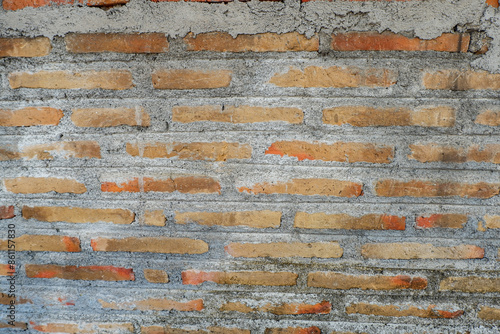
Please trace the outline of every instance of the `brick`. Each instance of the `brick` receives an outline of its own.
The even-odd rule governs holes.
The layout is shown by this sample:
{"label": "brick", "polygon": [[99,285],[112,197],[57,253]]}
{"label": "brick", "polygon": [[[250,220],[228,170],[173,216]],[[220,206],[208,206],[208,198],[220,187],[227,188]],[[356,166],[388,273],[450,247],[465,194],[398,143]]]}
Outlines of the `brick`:
{"label": "brick", "polygon": [[48,55],[50,52],[52,47],[49,39],[45,37],[38,37],[36,38],[0,38],[0,57],[40,57]]}
{"label": "brick", "polygon": [[481,308],[477,315],[480,319],[492,321],[500,321],[500,308],[494,308],[485,306],[481,306]]}
{"label": "brick", "polygon": [[355,303],[357,304],[352,304],[346,307],[346,314],[360,314],[393,317],[406,317],[410,316],[414,317],[438,319],[452,319],[460,317],[464,314],[464,310],[450,311],[438,309],[436,305],[431,305],[426,309],[415,306],[409,306],[405,307],[394,305],[381,305],[362,303]]}
{"label": "brick", "polygon": [[495,8],[498,8],[499,6],[499,0],[486,0],[486,4]]}
{"label": "brick", "polygon": [[129,155],[150,158],[175,158],[189,160],[199,160],[226,161],[232,159],[250,159],[252,154],[252,147],[248,144],[221,142],[195,142],[187,143],[173,142],[169,143],[165,142],[136,142],[126,144],[126,150]]}
{"label": "brick", "polygon": [[119,252],[142,252],[172,254],[202,254],[207,252],[209,248],[207,243],[201,240],[185,238],[153,237],[132,237],[120,239],[114,239],[97,237],[91,240],[91,246],[94,251]]}
{"label": "brick", "polygon": [[12,323],[14,324],[13,326],[9,323],[0,321],[0,329],[5,328],[16,329],[25,330],[23,331],[27,330],[28,326],[28,324],[23,322],[18,322],[16,321]]}
{"label": "brick", "polygon": [[431,144],[411,145],[409,146],[412,152],[408,157],[409,159],[413,159],[423,163],[430,162],[451,162],[455,163],[476,162],[500,163],[500,144],[473,145],[468,147],[462,147],[442,145],[435,143],[429,143]]}
{"label": "brick", "polygon": [[275,73],[269,82],[279,87],[299,87],[306,88],[315,87],[342,88],[369,87],[373,88],[378,87],[389,87],[393,85],[397,82],[397,73],[390,69],[346,67],[337,67],[337,66],[325,68],[316,66],[309,66],[302,70],[292,67],[285,74]]}
{"label": "brick", "polygon": [[93,280],[116,281],[134,281],[135,277],[132,269],[120,267],[108,266],[64,266],[48,264],[26,264],[25,267],[27,277],[34,278],[57,278],[69,280]]}
{"label": "brick", "polygon": [[256,228],[276,228],[280,226],[282,213],[268,210],[262,211],[251,211],[229,212],[175,212],[175,223],[180,224],[196,223],[201,225],[210,226],[246,226]]}
{"label": "brick", "polygon": [[392,197],[401,197],[405,196],[414,197],[449,197],[456,196],[468,198],[490,198],[496,196],[500,191],[500,184],[493,184],[482,182],[474,184],[461,183],[457,182],[412,180],[407,182],[396,180],[382,180],[377,182],[375,189],[377,196]]}
{"label": "brick", "polygon": [[164,179],[155,179],[147,177],[134,178],[122,183],[118,183],[110,181],[105,181],[101,183],[101,191],[106,192],[169,192],[167,193],[175,192],[195,194],[200,193],[221,193],[221,187],[218,181],[209,177],[195,176],[186,176]]}
{"label": "brick", "polygon": [[207,272],[196,270],[186,270],[181,273],[183,284],[190,285],[198,285],[204,282],[213,282],[219,284],[257,285],[268,286],[292,286],[296,285],[298,275],[290,272],[271,272],[257,271],[227,272],[216,272],[218,271]]}
{"label": "brick", "polygon": [[59,193],[70,193],[81,194],[86,192],[87,190],[84,184],[72,179],[68,179],[45,177],[38,178],[36,177],[20,177],[13,179],[5,179],[4,184],[7,191],[14,193],[30,194],[37,193],[47,193],[53,191]]}
{"label": "brick", "polygon": [[17,10],[22,9],[28,7],[32,7],[36,8],[45,6],[60,5],[64,5],[83,4],[91,7],[93,6],[104,7],[123,4],[125,4],[130,0],[3,0],[3,8],[6,10]]}
{"label": "brick", "polygon": [[323,109],[323,123],[338,126],[348,124],[356,127],[389,126],[410,126],[433,127],[453,127],[455,124],[455,109],[446,106],[430,107],[425,107],[413,110],[408,108],[396,107],[385,108],[365,106],[340,106],[338,107]]}
{"label": "brick", "polygon": [[482,218],[484,218],[484,222],[485,226],[484,226],[487,230],[487,228],[494,229],[500,229],[500,216],[486,215]]}
{"label": "brick", "polygon": [[423,80],[423,84],[426,89],[439,90],[452,90],[456,91],[471,90],[500,90],[500,74],[492,74],[485,71],[459,70],[440,70],[442,71],[428,72],[424,73]]}
{"label": "brick", "polygon": [[290,141],[279,141],[274,143],[266,150],[265,154],[273,154],[283,156],[297,157],[299,161],[307,159],[312,160],[332,161],[353,163],[358,162],[383,163],[390,163],[394,157],[394,147],[379,144],[350,142],[336,142],[331,144],[318,142]]}
{"label": "brick", "polygon": [[215,327],[208,327],[206,330],[202,329],[196,329],[192,330],[186,329],[174,328],[167,326],[155,326],[141,326],[141,334],[251,334],[250,330],[241,329],[237,328]]}
{"label": "brick", "polygon": [[361,251],[362,256],[366,258],[391,259],[475,259],[480,259],[484,258],[484,249],[474,245],[461,245],[449,247],[438,247],[431,244],[424,244],[407,242],[405,243],[378,243],[366,244],[362,246]]}
{"label": "brick", "polygon": [[362,195],[362,184],[346,181],[327,179],[293,179],[287,182],[267,182],[255,184],[249,188],[247,187],[240,187],[237,189],[241,192],[246,192],[254,194],[289,194],[313,196],[314,195],[345,197],[357,197]]}
{"label": "brick", "polygon": [[13,127],[28,126],[51,125],[58,125],[63,115],[63,110],[47,107],[27,107],[22,109],[12,110],[8,110],[0,109],[0,126]]}
{"label": "brick", "polygon": [[208,70],[204,71],[200,70],[175,69],[171,70],[158,70],[153,73],[152,77],[153,87],[156,89],[179,89],[183,90],[188,89],[210,89],[227,87],[230,85],[232,77],[232,71],[226,70]]}
{"label": "brick", "polygon": [[466,223],[468,219],[468,215],[458,214],[434,214],[427,217],[421,216],[416,218],[416,227],[424,229],[429,228],[463,228]]}
{"label": "brick", "polygon": [[132,34],[118,33],[99,33],[77,34],[72,34],[65,35],[66,50],[72,53],[97,53],[104,52],[127,53],[163,53],[168,51],[169,45],[167,38],[165,34],[157,33],[136,33]]}
{"label": "brick", "polygon": [[476,118],[475,123],[477,124],[491,126],[499,126],[500,124],[500,111],[496,110],[485,110],[480,113]]}
{"label": "brick", "polygon": [[358,217],[345,214],[308,213],[304,212],[297,212],[295,216],[294,225],[295,228],[315,229],[342,229],[365,230],[405,230],[405,217],[377,214],[369,214]]}
{"label": "brick", "polygon": [[130,224],[134,221],[135,215],[132,211],[125,209],[97,209],[73,207],[34,207],[24,206],[22,209],[22,216],[26,219],[35,219],[40,221],[53,222],[84,223],[92,223],[105,222],[117,224]]}
{"label": "brick", "polygon": [[166,220],[166,218],[163,212],[163,210],[147,210],[149,211],[145,211],[144,215],[142,218],[141,223],[145,225],[156,226],[165,226]]}
{"label": "brick", "polygon": [[243,313],[258,312],[265,312],[274,314],[279,315],[288,315],[311,314],[327,314],[331,312],[332,307],[331,303],[326,301],[321,302],[316,304],[294,303],[285,303],[278,305],[274,305],[269,303],[261,307],[251,307],[241,302],[230,302],[226,303],[221,306],[220,310],[226,312],[234,311]]}
{"label": "brick", "polygon": [[409,38],[402,35],[389,32],[378,33],[376,32],[349,32],[345,33],[337,34],[332,35],[332,39],[331,46],[333,50],[340,51],[429,51],[452,52],[467,52],[470,40],[470,34],[450,33],[444,33],[440,36],[436,38],[428,40],[424,40],[419,38]]}
{"label": "brick", "polygon": [[144,269],[144,276],[147,281],[151,283],[167,283],[169,282],[169,278],[167,273],[163,270],[149,269]]}
{"label": "brick", "polygon": [[116,334],[135,333],[133,323],[81,323],[77,324],[73,323],[54,323],[38,324],[34,322],[30,322],[30,327],[34,330],[41,332],[52,333],[88,334],[112,333]]}
{"label": "brick", "polygon": [[[79,252],[81,251],[79,238],[75,237],[51,235],[29,235],[25,234],[14,239],[16,247],[16,251],[38,251],[61,252]],[[7,240],[0,240],[0,250],[4,251],[8,250],[8,244]]]}
{"label": "brick", "polygon": [[160,299],[148,298],[150,299],[139,300],[127,302],[107,302],[103,300],[99,299],[99,302],[103,308],[118,310],[155,310],[157,311],[172,310],[189,312],[192,311],[200,311],[204,309],[203,300],[199,299],[183,302],[176,301],[169,299]]}
{"label": "brick", "polygon": [[10,264],[0,264],[0,276],[12,276],[16,273],[15,266],[16,265]]}
{"label": "brick", "polygon": [[271,33],[265,33],[250,35],[237,35],[234,39],[230,34],[223,32],[212,32],[199,34],[195,36],[191,33],[186,36],[183,40],[186,45],[187,51],[206,51],[229,52],[275,52],[298,51],[319,51],[319,37],[316,35],[308,39],[304,35],[294,32],[281,34]]}
{"label": "brick", "polygon": [[264,333],[267,334],[320,334],[321,330],[317,327],[313,326],[311,327],[304,328],[300,327],[296,327],[278,328],[266,328]]}
{"label": "brick", "polygon": [[342,258],[343,250],[337,242],[320,242],[306,243],[294,242],[290,243],[282,242],[277,242],[275,243],[262,243],[258,244],[250,243],[231,243],[224,248],[228,254],[234,257],[239,257],[252,258],[259,257],[280,258],[291,257],[314,258]]}
{"label": "brick", "polygon": [[134,86],[132,82],[132,75],[130,71],[126,70],[111,70],[107,71],[84,71],[80,72],[60,71],[40,71],[35,73],[23,72],[13,72],[8,75],[10,87],[14,89],[21,88],[34,88],[57,89],[97,89],[120,90],[130,89]]}
{"label": "brick", "polygon": [[5,160],[31,159],[42,160],[51,160],[57,158],[62,158],[66,159],[71,158],[92,158],[101,159],[100,145],[95,141],[69,141],[67,142],[57,142],[42,144],[28,145],[24,146],[18,151],[10,149],[4,149],[0,148],[0,161]]}
{"label": "brick", "polygon": [[206,121],[209,122],[217,122],[239,124],[269,122],[284,122],[294,124],[299,124],[303,122],[304,115],[302,110],[298,108],[278,107],[270,107],[248,106],[244,105],[238,106],[226,106],[207,105],[203,106],[176,106],[172,108],[172,122],[189,123]]}
{"label": "brick", "polygon": [[411,277],[407,275],[388,276],[380,275],[371,276],[367,275],[349,275],[331,272],[313,272],[308,274],[308,281],[307,283],[309,287],[315,287],[342,290],[354,289],[371,290],[398,290],[403,289],[422,290],[427,288],[428,282],[426,278],[420,277]]}
{"label": "brick", "polygon": [[16,304],[33,304],[33,301],[29,299],[19,297],[9,297],[9,294],[5,293],[0,293],[0,304],[3,305],[9,305],[12,299],[13,300],[14,300]]}
{"label": "brick", "polygon": [[0,220],[5,219],[9,219],[15,217],[15,210],[14,206],[0,206]]}
{"label": "brick", "polygon": [[143,126],[145,127],[150,126],[150,118],[148,113],[141,107],[137,107],[135,108],[93,108],[73,109],[71,117],[73,124],[79,127],[112,127],[124,125],[131,126]]}
{"label": "brick", "polygon": [[479,293],[500,292],[500,278],[488,278],[472,276],[467,277],[448,277],[441,280],[439,290],[441,291],[445,291],[449,290],[454,291],[458,291],[472,293]]}

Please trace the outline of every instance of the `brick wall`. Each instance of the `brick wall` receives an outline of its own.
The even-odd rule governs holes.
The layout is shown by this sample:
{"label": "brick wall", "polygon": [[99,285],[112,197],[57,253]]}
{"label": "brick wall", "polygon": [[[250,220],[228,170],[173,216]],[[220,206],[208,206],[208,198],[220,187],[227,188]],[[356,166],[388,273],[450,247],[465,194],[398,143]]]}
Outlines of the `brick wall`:
{"label": "brick wall", "polygon": [[[407,21],[403,9],[412,6],[436,10],[434,0],[382,1],[252,1],[246,4],[215,0],[211,4],[158,0],[2,1],[5,26],[16,26],[16,20],[59,14],[63,35],[9,28],[0,39],[0,244],[1,306],[0,333],[267,333],[497,333],[500,322],[500,173],[500,74],[475,66],[496,50],[497,41],[485,23],[467,22],[427,39],[409,31],[396,32],[366,29],[366,17],[331,31],[317,29],[312,33],[299,29],[279,33],[268,25],[261,33],[229,34],[232,27],[178,35],[161,29],[137,30],[133,21],[126,30],[113,28],[112,22],[135,5],[151,9],[151,15],[162,12],[197,10],[201,8],[226,8],[230,17],[237,6],[276,11],[295,6],[333,10],[349,5],[377,16],[377,10],[396,11]],[[86,32],[64,28],[73,14],[99,15],[110,27]],[[498,19],[498,1],[480,2],[477,11]],[[15,323],[7,318],[9,304],[16,305]],[[11,272],[15,271],[15,296],[9,295]],[[241,24],[253,25],[252,16],[240,17]],[[8,251],[15,240],[15,257]]]}

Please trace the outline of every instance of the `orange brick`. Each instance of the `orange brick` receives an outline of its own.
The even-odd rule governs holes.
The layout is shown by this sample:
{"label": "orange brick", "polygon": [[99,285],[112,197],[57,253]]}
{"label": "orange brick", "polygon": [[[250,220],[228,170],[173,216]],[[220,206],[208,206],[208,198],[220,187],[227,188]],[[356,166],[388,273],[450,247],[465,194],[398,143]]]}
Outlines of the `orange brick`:
{"label": "orange brick", "polygon": [[144,269],[144,275],[146,280],[151,283],[168,283],[169,279],[168,275],[165,271],[161,270],[151,269]]}
{"label": "orange brick", "polygon": [[53,222],[84,223],[88,223],[107,222],[117,224],[130,224],[134,221],[135,215],[132,211],[125,209],[96,209],[72,207],[34,207],[24,206],[22,210],[23,219],[35,219],[40,221]]}
{"label": "orange brick", "polygon": [[15,212],[14,214],[15,209],[14,206],[0,206],[0,220],[5,219],[9,219],[15,217]]}
{"label": "orange brick", "polygon": [[470,293],[479,293],[500,292],[500,278],[488,278],[472,276],[467,277],[449,277],[442,279],[440,285],[439,290],[444,291],[448,290],[465,292]]}
{"label": "orange brick", "polygon": [[0,161],[5,160],[31,159],[44,160],[51,160],[55,158],[94,158],[101,159],[100,147],[98,143],[94,141],[71,141],[69,142],[58,142],[43,144],[39,144],[23,146],[19,151],[0,147]]}
{"label": "orange brick", "polygon": [[481,306],[481,308],[477,316],[481,319],[491,321],[500,321],[500,308],[494,308],[485,306]]}
{"label": "orange brick", "polygon": [[315,229],[349,229],[372,230],[405,230],[405,217],[376,214],[369,214],[359,217],[352,216],[345,214],[335,214],[315,213],[297,212],[295,216],[294,227],[298,228]]}
{"label": "orange brick", "polygon": [[298,327],[276,328],[266,328],[264,333],[267,334],[321,334],[321,330],[317,327],[313,326],[311,327],[304,328]]}
{"label": "orange brick", "polygon": [[179,69],[173,69],[171,70],[158,70],[153,73],[152,77],[153,87],[156,89],[209,89],[227,87],[230,85],[232,77],[232,71],[226,70],[214,70],[210,71]]}
{"label": "orange brick", "polygon": [[290,141],[279,141],[274,143],[266,150],[265,154],[273,154],[283,156],[285,155],[293,157],[297,157],[299,161],[306,160],[316,160],[346,162],[352,163],[357,162],[384,163],[390,163],[394,157],[394,147],[379,144],[348,142],[337,142],[330,144],[318,142]]}
{"label": "orange brick", "polygon": [[14,72],[9,74],[9,79],[10,87],[14,89],[21,88],[34,88],[57,89],[97,89],[120,90],[130,89],[134,86],[132,82],[132,74],[127,70],[111,70],[107,71],[84,71],[80,72],[60,71],[42,71],[34,73],[22,72]]}
{"label": "orange brick", "polygon": [[323,109],[323,123],[327,124],[341,126],[339,125],[347,124],[358,127],[385,126],[411,126],[434,127],[451,127],[455,125],[455,109],[447,106],[429,107],[425,107],[413,110],[408,108],[399,107],[383,108],[364,106],[340,106],[338,107]]}
{"label": "orange brick", "polygon": [[226,106],[207,105],[203,106],[176,106],[172,108],[172,119],[174,122],[187,123],[207,121],[212,122],[218,122],[238,124],[269,122],[284,122],[294,124],[299,124],[303,122],[304,115],[302,110],[298,108],[276,107],[268,107],[248,106],[244,105],[238,106]]}
{"label": "orange brick", "polygon": [[[14,239],[16,247],[16,251],[39,251],[62,252],[79,252],[81,251],[79,238],[66,236],[46,235],[28,235],[26,234]],[[0,250],[4,251],[8,250],[8,240],[0,240]]]}
{"label": "orange brick", "polygon": [[196,329],[192,330],[186,329],[174,328],[167,326],[141,326],[141,334],[251,334],[250,330],[246,330],[237,328],[215,327],[210,327],[205,330],[203,329]]}
{"label": "orange brick", "polygon": [[122,183],[118,183],[110,181],[105,181],[101,183],[101,191],[106,192],[175,192],[195,194],[200,193],[216,193],[220,194],[221,190],[221,186],[217,180],[208,177],[194,176],[187,176],[164,179],[155,179],[147,177],[134,178],[128,181]]}
{"label": "orange brick", "polygon": [[191,33],[187,35],[184,39],[188,51],[207,51],[230,52],[275,52],[298,51],[318,51],[319,47],[319,40],[317,34],[309,39],[297,32],[293,32],[281,34],[271,33],[264,33],[252,35],[237,35],[234,39],[230,34],[223,32],[211,32],[199,34],[195,36]]}
{"label": "orange brick", "polygon": [[250,187],[240,187],[237,189],[241,192],[246,192],[254,194],[289,194],[313,196],[314,195],[345,197],[357,197],[362,195],[362,184],[346,181],[327,179],[293,179],[287,182],[268,182],[256,184]]}
{"label": "orange brick", "polygon": [[468,90],[500,90],[500,74],[492,74],[485,71],[459,70],[440,70],[442,71],[426,72],[423,77],[423,84],[426,89],[441,90],[453,90],[457,91]]}
{"label": "orange brick", "polygon": [[6,190],[10,192],[26,194],[55,192],[60,193],[70,193],[81,194],[86,192],[87,190],[84,184],[72,179],[68,179],[45,177],[38,178],[36,177],[20,177],[13,179],[5,179],[4,183]]}
{"label": "orange brick", "polygon": [[23,330],[27,330],[28,323],[20,322],[15,321],[13,327],[10,323],[4,322],[0,322],[0,329],[4,328],[19,329]]}
{"label": "orange brick", "polygon": [[131,333],[135,333],[133,323],[81,323],[77,324],[73,323],[54,323],[38,324],[31,321],[30,324],[32,329],[40,332],[53,333],[86,334],[114,333],[119,334]]}
{"label": "orange brick", "polygon": [[89,33],[87,34],[69,34],[65,36],[66,49],[72,53],[93,53],[104,52],[127,53],[163,53],[168,51],[169,45],[165,34],[157,33],[128,34],[120,33]]}
{"label": "orange brick", "polygon": [[499,0],[486,0],[486,4],[495,8],[498,8],[499,6]]}
{"label": "orange brick", "polygon": [[175,212],[175,223],[180,224],[195,223],[208,226],[212,226],[216,225],[221,226],[245,226],[257,228],[276,228],[280,226],[281,222],[281,212],[278,212],[265,210],[263,211],[251,211],[229,212]]}
{"label": "orange brick", "polygon": [[419,228],[463,228],[468,219],[468,215],[458,214],[434,214],[428,217],[421,216],[416,218],[416,227]]}
{"label": "orange brick", "polygon": [[33,304],[33,302],[32,300],[19,297],[9,297],[9,294],[5,293],[0,293],[0,304],[3,305],[9,305],[11,302],[11,300],[14,300],[16,304],[25,304],[30,303],[28,304]]}
{"label": "orange brick", "polygon": [[409,159],[413,159],[423,163],[430,162],[451,162],[455,163],[474,162],[487,162],[496,164],[500,163],[500,144],[473,145],[465,148],[461,147],[442,145],[435,143],[429,143],[431,144],[411,145],[409,146],[413,154],[407,156]]}
{"label": "orange brick", "polygon": [[254,271],[232,272],[216,272],[218,271],[207,272],[195,270],[186,270],[181,273],[183,284],[194,285],[198,285],[204,282],[213,282],[219,284],[257,285],[270,286],[294,286],[298,277],[297,274],[289,272],[272,272]]}
{"label": "orange brick", "polygon": [[281,74],[276,72],[269,82],[279,87],[300,87],[304,88],[313,87],[343,88],[364,87],[389,87],[393,85],[397,82],[397,73],[390,69],[345,67],[337,67],[337,66],[325,68],[316,66],[309,66],[301,70],[290,66],[289,72]]}
{"label": "orange brick", "polygon": [[135,277],[132,269],[110,266],[63,266],[47,264],[40,265],[38,264],[26,264],[25,267],[27,277],[34,278],[57,278],[69,280],[93,280],[116,281],[134,281]]}
{"label": "orange brick", "polygon": [[396,180],[382,180],[377,182],[375,189],[377,195],[387,197],[401,197],[405,196],[414,197],[447,197],[456,196],[468,198],[490,198],[496,196],[500,191],[500,184],[493,184],[482,182],[474,184],[461,183],[457,182],[412,180],[407,182]]}
{"label": "orange brick", "polygon": [[231,243],[225,247],[225,251],[233,257],[243,257],[248,258],[263,257],[278,258],[291,257],[314,258],[342,258],[343,250],[337,242],[323,242],[307,243],[293,242],[294,243],[279,242],[275,243],[262,243],[258,244],[248,243]]}
{"label": "orange brick", "polygon": [[12,110],[0,110],[0,126],[13,126],[17,127],[24,126],[51,125],[58,125],[60,121],[63,116],[62,110],[48,107],[27,107],[22,109]]}
{"label": "orange brick", "polygon": [[145,211],[144,216],[143,216],[141,221],[144,225],[161,226],[165,226],[166,218],[163,212],[163,210],[147,210],[149,211]]}
{"label": "orange brick", "polygon": [[484,249],[474,245],[461,245],[449,247],[438,247],[431,244],[424,244],[407,242],[405,243],[375,243],[362,245],[361,254],[366,258],[391,259],[467,259],[479,259],[484,258]]}
{"label": "orange brick", "polygon": [[499,126],[500,124],[500,110],[485,110],[478,115],[475,121],[476,124],[478,124],[490,126]]}
{"label": "orange brick", "polygon": [[485,216],[484,217],[484,224],[485,224],[484,228],[486,229],[490,228],[491,229],[500,229],[500,216],[496,215],[495,216],[491,215],[487,215]]}
{"label": "orange brick", "polygon": [[261,307],[251,307],[241,302],[230,302],[226,303],[221,306],[220,310],[226,312],[233,311],[245,313],[256,312],[266,312],[278,315],[288,315],[311,314],[327,314],[331,312],[332,306],[330,302],[324,301],[316,304],[294,303],[285,303],[278,305],[276,305],[269,303]]}
{"label": "orange brick", "polygon": [[0,276],[12,276],[16,273],[15,266],[16,265],[10,264],[0,264]]}
{"label": "orange brick", "polygon": [[141,107],[137,107],[135,108],[95,108],[73,109],[71,119],[74,124],[79,127],[111,127],[124,125],[133,126],[150,126],[150,118],[148,113]]}
{"label": "orange brick", "polygon": [[376,32],[349,32],[335,35],[332,35],[332,39],[331,46],[333,50],[340,51],[429,51],[452,52],[467,52],[470,40],[470,34],[450,33],[445,33],[435,39],[425,40],[418,38],[409,38],[402,35],[389,32],[378,33]]}
{"label": "orange brick", "polygon": [[331,272],[314,272],[308,274],[308,286],[315,287],[346,290],[351,289],[374,290],[388,290],[411,289],[419,290],[426,289],[428,283],[426,278],[418,277],[412,277],[405,275],[391,276],[375,275],[377,276],[359,275],[349,275]]}
{"label": "orange brick", "polygon": [[99,6],[103,7],[117,5],[121,4],[125,4],[130,0],[3,0],[3,8],[6,10],[17,10],[22,9],[28,7],[39,7],[55,5],[62,5],[83,4],[89,6]]}
{"label": "orange brick", "polygon": [[247,144],[220,142],[194,142],[188,143],[170,142],[172,143],[160,142],[149,143],[147,142],[126,143],[126,152],[132,156],[138,156],[148,158],[170,158],[177,157],[178,159],[195,160],[201,160],[224,161],[231,159],[251,159],[252,147]]}
{"label": "orange brick", "polygon": [[438,319],[450,319],[457,318],[463,315],[464,311],[462,310],[452,311],[442,310],[438,309],[436,305],[431,305],[425,309],[415,306],[409,306],[405,307],[394,305],[381,305],[362,303],[356,303],[346,307],[347,314],[360,314],[393,317],[406,317],[410,316],[414,317]]}
{"label": "orange brick", "polygon": [[[0,57],[40,57],[48,55],[50,52],[52,47],[49,39],[45,37],[38,37],[36,38],[0,38]],[[4,5],[5,7],[5,0]]]}
{"label": "orange brick", "polygon": [[186,312],[195,311],[200,311],[204,309],[203,301],[202,299],[198,299],[185,302],[181,302],[168,299],[156,299],[150,298],[148,299],[141,300],[122,302],[109,302],[99,299],[99,302],[103,308],[118,310],[152,310],[161,311],[165,310],[188,311]]}
{"label": "orange brick", "polygon": [[132,237],[120,239],[114,239],[98,237],[91,240],[91,245],[94,251],[119,252],[140,252],[163,253],[167,254],[171,253],[178,254],[199,254],[206,253],[209,248],[207,243],[201,240],[185,238],[153,237]]}

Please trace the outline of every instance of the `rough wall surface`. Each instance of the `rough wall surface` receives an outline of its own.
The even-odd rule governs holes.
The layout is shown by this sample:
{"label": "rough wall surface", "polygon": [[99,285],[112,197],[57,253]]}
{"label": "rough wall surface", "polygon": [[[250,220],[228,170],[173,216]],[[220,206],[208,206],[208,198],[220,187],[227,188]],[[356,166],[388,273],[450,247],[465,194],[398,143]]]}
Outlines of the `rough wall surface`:
{"label": "rough wall surface", "polygon": [[0,333],[369,333],[499,333],[500,316],[500,174],[500,30],[498,0],[454,0],[210,1],[126,0],[3,0],[0,12],[0,276]]}

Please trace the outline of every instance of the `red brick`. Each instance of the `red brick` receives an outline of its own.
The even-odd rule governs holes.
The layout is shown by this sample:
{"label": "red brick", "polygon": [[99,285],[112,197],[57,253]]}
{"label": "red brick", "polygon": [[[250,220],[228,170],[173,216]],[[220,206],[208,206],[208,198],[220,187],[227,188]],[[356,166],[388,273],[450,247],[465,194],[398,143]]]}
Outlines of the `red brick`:
{"label": "red brick", "polygon": [[3,0],[3,8],[6,10],[17,10],[22,9],[28,7],[32,7],[36,8],[45,6],[60,5],[64,5],[83,4],[89,6],[96,6],[103,7],[117,5],[121,4],[125,4],[130,0]]}
{"label": "red brick", "polygon": [[327,314],[331,312],[332,306],[330,302],[324,301],[316,304],[294,303],[285,303],[278,305],[276,305],[269,303],[261,307],[251,307],[241,302],[230,302],[226,303],[221,306],[220,310],[225,312],[234,311],[243,313],[258,312],[265,312],[274,314],[279,315],[288,315],[311,314]]}
{"label": "red brick", "polygon": [[273,154],[283,156],[285,155],[293,157],[297,157],[299,161],[306,160],[316,160],[346,162],[352,163],[357,162],[384,163],[390,163],[394,157],[394,147],[379,144],[350,142],[336,142],[331,144],[318,142],[290,141],[279,141],[274,143],[266,150],[265,154]]}
{"label": "red brick", "polygon": [[187,270],[182,272],[182,280],[183,284],[194,285],[198,285],[204,282],[213,282],[219,284],[259,285],[270,286],[291,286],[296,285],[298,275],[290,272],[273,272],[253,271],[231,272],[216,272],[218,271],[207,272],[195,270]]}
{"label": "red brick", "polygon": [[185,302],[181,302],[169,299],[159,298],[150,298],[141,300],[118,302],[108,302],[100,299],[98,300],[102,307],[106,309],[123,310],[142,310],[140,311],[149,310],[161,311],[172,310],[189,312],[192,311],[202,311],[204,308],[203,299],[198,299]]}
{"label": "red brick", "polygon": [[405,242],[406,243],[373,243],[363,245],[361,251],[362,256],[366,258],[387,259],[402,259],[406,260],[411,259],[480,259],[484,258],[484,249],[474,245],[462,245],[447,247],[440,247],[429,244],[425,244]]}
{"label": "red brick", "polygon": [[106,192],[169,192],[167,193],[175,192],[195,194],[200,193],[221,193],[221,187],[218,181],[209,177],[195,176],[186,176],[184,177],[179,177],[163,179],[155,179],[147,177],[134,178],[128,181],[120,183],[109,181],[105,181],[101,183],[101,191]]}
{"label": "red brick", "polygon": [[463,228],[468,219],[468,215],[458,214],[434,214],[427,217],[421,216],[416,218],[416,227],[419,228]]}
{"label": "red brick", "polygon": [[9,219],[15,217],[15,215],[14,210],[15,210],[14,206],[0,206],[0,220],[5,219]]}
{"label": "red brick", "polygon": [[314,195],[345,197],[358,197],[362,195],[362,184],[346,181],[327,179],[293,179],[287,182],[269,182],[259,183],[249,187],[240,187],[237,189],[241,192],[246,192],[254,194],[289,194],[313,196]]}
{"label": "red brick", "polygon": [[168,254],[172,253],[177,254],[199,254],[206,253],[209,248],[207,243],[201,240],[185,238],[153,237],[132,237],[120,239],[103,238],[99,237],[91,240],[91,246],[94,251],[119,252],[140,252],[161,253]]}
{"label": "red brick", "polygon": [[116,281],[134,281],[135,277],[132,269],[110,266],[63,266],[47,264],[26,264],[25,267],[27,277],[34,278],[57,278],[69,280],[93,280]]}
{"label": "red brick", "polygon": [[[28,235],[26,234],[14,239],[16,246],[16,251],[39,251],[62,252],[79,252],[81,251],[79,238],[66,236],[46,235]],[[4,251],[8,250],[8,244],[7,240],[0,240],[0,250]]]}
{"label": "red brick", "polygon": [[394,317],[406,317],[410,316],[414,317],[438,319],[452,319],[460,317],[464,314],[464,310],[450,311],[438,309],[436,305],[431,305],[426,308],[428,309],[421,308],[417,306],[409,306],[405,307],[394,305],[381,305],[362,303],[357,303],[346,307],[346,314],[359,314]]}
{"label": "red brick", "polygon": [[375,275],[377,276],[359,275],[349,275],[331,272],[314,272],[308,274],[308,286],[315,287],[342,290],[354,289],[371,290],[397,290],[404,289],[421,290],[427,288],[428,282],[426,278],[418,277],[412,277],[405,275],[391,276]]}
{"label": "red brick", "polygon": [[163,53],[168,51],[169,45],[165,34],[157,33],[128,34],[120,33],[89,33],[87,34],[69,34],[65,36],[66,49],[72,53],[94,53],[105,52],[128,53]]}
{"label": "red brick", "polygon": [[430,51],[453,52],[467,52],[470,40],[470,34],[450,33],[445,33],[435,39],[425,40],[418,38],[409,38],[402,35],[389,32],[378,33],[376,32],[350,32],[332,35],[332,42],[331,46],[333,50],[340,51]]}
{"label": "red brick", "polygon": [[[45,37],[38,37],[36,38],[0,38],[0,57],[39,57],[48,55],[50,52],[52,47],[49,39]],[[9,1],[7,0],[3,1],[5,7],[5,1]]]}
{"label": "red brick", "polygon": [[18,127],[23,126],[54,125],[58,125],[63,115],[63,110],[47,107],[27,107],[22,109],[12,110],[6,110],[0,109],[0,126]]}
{"label": "red brick", "polygon": [[498,8],[499,6],[499,0],[486,0],[486,4],[495,8]]}
{"label": "red brick", "polygon": [[370,214],[359,217],[352,216],[345,214],[335,214],[315,213],[297,212],[295,216],[294,225],[295,228],[315,229],[331,229],[376,230],[405,230],[405,217],[401,217],[388,215],[374,214]]}

